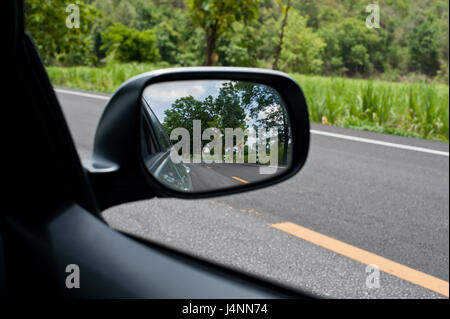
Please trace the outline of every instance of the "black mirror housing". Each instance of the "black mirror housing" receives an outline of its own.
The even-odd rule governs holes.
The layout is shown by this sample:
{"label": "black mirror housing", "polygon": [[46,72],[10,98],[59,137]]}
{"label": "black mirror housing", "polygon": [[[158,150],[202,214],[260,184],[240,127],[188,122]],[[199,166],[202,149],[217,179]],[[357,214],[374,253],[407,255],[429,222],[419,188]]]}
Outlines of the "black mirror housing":
{"label": "black mirror housing", "polygon": [[[226,67],[193,67],[156,70],[136,76],[122,84],[109,101],[100,119],[95,136],[93,154],[90,160],[83,162],[98,198],[98,206],[102,210],[112,206],[132,201],[147,199],[154,197],[201,198],[232,194],[256,189],[276,184],[293,176],[302,168],[307,158],[309,148],[310,134],[308,111],[305,97],[300,87],[292,78],[281,72],[262,69]],[[142,94],[144,89],[151,84],[162,82],[185,80],[227,80],[246,81],[263,84],[271,87],[276,90],[283,99],[290,119],[290,128],[292,136],[292,165],[281,174],[265,180],[233,188],[192,193],[180,192],[165,186],[150,175],[144,165],[141,154],[141,144]]]}

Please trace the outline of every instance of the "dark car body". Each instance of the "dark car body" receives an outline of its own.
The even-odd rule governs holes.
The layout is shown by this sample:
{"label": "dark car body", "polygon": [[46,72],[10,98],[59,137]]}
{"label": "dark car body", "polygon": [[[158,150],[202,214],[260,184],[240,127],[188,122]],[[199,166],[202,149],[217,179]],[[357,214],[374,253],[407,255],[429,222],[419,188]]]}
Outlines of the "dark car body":
{"label": "dark car body", "polygon": [[[201,259],[147,240],[114,230],[108,226],[99,212],[113,205],[152,197],[165,189],[155,187],[143,176],[142,163],[138,163],[138,154],[133,145],[126,145],[121,141],[131,136],[137,145],[141,145],[138,131],[130,123],[140,120],[132,113],[124,114],[112,107],[105,111],[97,132],[92,160],[83,167],[56,96],[31,37],[24,32],[23,1],[8,0],[2,5],[5,25],[3,29],[7,65],[2,76],[8,79],[4,87],[3,97],[8,103],[3,109],[5,148],[7,152],[3,183],[6,187],[5,206],[0,215],[0,289],[3,296],[40,298],[49,297],[117,298],[298,298],[311,297],[306,293],[293,289]],[[82,272],[80,289],[68,289],[66,283],[67,265],[77,264]],[[117,92],[111,102],[127,103],[123,94]],[[286,174],[285,178],[299,170],[303,163],[299,164]],[[117,124],[113,121],[115,117],[122,118]],[[141,103],[138,98],[128,103]],[[246,73],[241,72],[239,76],[246,78]],[[134,87],[139,82],[129,82]]]}

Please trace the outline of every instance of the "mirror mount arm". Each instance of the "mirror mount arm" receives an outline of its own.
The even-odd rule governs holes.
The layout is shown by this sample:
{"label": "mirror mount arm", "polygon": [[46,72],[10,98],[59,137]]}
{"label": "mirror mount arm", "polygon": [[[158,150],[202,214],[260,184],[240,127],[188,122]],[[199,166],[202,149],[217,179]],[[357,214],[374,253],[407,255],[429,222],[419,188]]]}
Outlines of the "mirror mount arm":
{"label": "mirror mount arm", "polygon": [[[155,197],[155,195],[149,187],[147,182],[141,175],[129,170],[120,170],[118,165],[109,162],[98,158],[92,158],[82,162],[88,178],[91,184],[97,200],[97,205],[100,211],[103,211],[108,208],[123,203],[147,199]],[[133,183],[129,183],[129,181],[133,181]]]}
{"label": "mirror mount arm", "polygon": [[140,80],[136,77],[122,84],[108,102],[101,116],[96,130],[92,158],[82,162],[97,199],[97,205],[101,211],[113,206],[128,202],[153,198],[155,194],[142,174],[142,168],[135,164],[140,162],[140,145],[139,140],[140,136],[138,128],[140,127],[140,95],[147,79]]}

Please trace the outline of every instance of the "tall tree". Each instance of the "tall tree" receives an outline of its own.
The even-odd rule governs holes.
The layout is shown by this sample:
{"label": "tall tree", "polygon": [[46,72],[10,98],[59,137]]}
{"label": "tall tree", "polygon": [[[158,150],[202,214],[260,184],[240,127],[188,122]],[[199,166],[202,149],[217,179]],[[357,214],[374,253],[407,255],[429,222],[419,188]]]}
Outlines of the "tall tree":
{"label": "tall tree", "polygon": [[281,26],[281,30],[280,34],[279,41],[276,48],[275,49],[275,56],[274,60],[273,67],[274,70],[278,70],[278,64],[280,56],[283,43],[284,33],[285,28],[287,24],[288,14],[288,13],[290,9],[291,8],[290,3],[291,0],[287,0],[287,4],[286,6],[282,6],[283,13],[284,15],[283,20]]}
{"label": "tall tree", "polygon": [[322,69],[322,53],[326,45],[325,41],[314,32],[312,28],[307,27],[307,18],[300,15],[299,11],[292,9],[284,37],[283,49],[280,56],[280,70],[285,71],[296,72],[304,74],[319,74]]}
{"label": "tall tree", "polygon": [[279,144],[282,148],[281,163],[285,165],[288,164],[288,157],[290,133],[288,116],[284,105],[278,93],[273,88],[263,85],[246,82],[239,82],[235,87],[240,93],[242,107],[248,111],[251,118],[258,124],[257,126],[265,128],[276,128],[279,134],[278,135]]}
{"label": "tall tree", "polygon": [[205,33],[206,48],[205,55],[205,65],[210,66],[215,64],[218,60],[218,56],[215,51],[217,42],[221,35],[222,35],[230,30],[234,22],[239,21],[249,22],[258,17],[258,8],[259,0],[188,0],[189,10],[194,23],[203,29]]}
{"label": "tall tree", "polygon": [[[226,128],[241,128],[245,131],[245,119],[246,115],[244,110],[241,105],[239,93],[234,82],[228,82],[221,87],[219,93],[215,98],[210,95],[205,98],[201,101],[196,99],[190,95],[178,99],[173,103],[169,109],[165,110],[165,116],[163,126],[169,135],[176,128],[184,128],[188,130],[191,136],[193,136],[193,120],[201,120],[201,128],[202,133],[206,128],[213,127],[218,129],[223,133]],[[202,147],[208,142],[202,139]],[[193,152],[193,144],[191,139],[191,149]],[[225,142],[221,144],[225,147]]]}

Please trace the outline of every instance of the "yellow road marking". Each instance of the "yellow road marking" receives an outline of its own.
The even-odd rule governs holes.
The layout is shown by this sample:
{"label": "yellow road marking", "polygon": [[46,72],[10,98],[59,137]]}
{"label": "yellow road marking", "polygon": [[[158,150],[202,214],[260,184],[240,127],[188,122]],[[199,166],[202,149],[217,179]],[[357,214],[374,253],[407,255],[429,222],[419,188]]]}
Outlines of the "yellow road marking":
{"label": "yellow road marking", "polygon": [[449,298],[449,284],[448,282],[435,277],[416,270],[385,258],[356,247],[327,236],[289,222],[270,224],[273,227],[302,239],[340,254],[367,265],[372,264],[377,265],[381,271],[385,272],[392,275],[443,295]]}
{"label": "yellow road marking", "polygon": [[210,166],[206,166],[208,168],[212,168]]}
{"label": "yellow road marking", "polygon": [[233,176],[232,177],[232,178],[246,184],[249,183],[249,182],[240,178]]}

